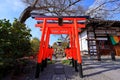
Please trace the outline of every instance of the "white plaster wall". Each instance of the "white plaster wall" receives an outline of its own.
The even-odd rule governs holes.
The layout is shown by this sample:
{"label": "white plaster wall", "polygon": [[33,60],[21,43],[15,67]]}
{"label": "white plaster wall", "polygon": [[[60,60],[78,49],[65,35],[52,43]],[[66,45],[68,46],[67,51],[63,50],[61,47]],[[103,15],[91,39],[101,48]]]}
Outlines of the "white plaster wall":
{"label": "white plaster wall", "polygon": [[79,35],[80,48],[80,51],[88,51],[88,44],[86,38],[87,40],[87,31],[85,31],[80,34]]}

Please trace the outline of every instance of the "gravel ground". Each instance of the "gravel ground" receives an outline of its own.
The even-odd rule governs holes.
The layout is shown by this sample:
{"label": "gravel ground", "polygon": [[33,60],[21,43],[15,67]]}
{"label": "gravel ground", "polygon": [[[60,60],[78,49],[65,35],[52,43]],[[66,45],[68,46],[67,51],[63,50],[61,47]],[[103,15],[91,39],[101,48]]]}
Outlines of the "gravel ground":
{"label": "gravel ground", "polygon": [[[91,57],[93,58],[85,57],[84,55],[83,60],[83,70],[84,78],[80,78],[78,72],[75,72],[74,68],[70,65],[64,65],[58,62],[54,64],[49,64],[40,75],[40,78],[36,80],[119,80],[120,76],[119,74],[120,72],[120,57],[116,57],[116,61],[112,61],[110,58],[110,56],[104,56],[102,57],[102,61],[96,61],[95,58],[97,57]],[[18,76],[14,79],[10,79],[10,77],[7,77],[2,80],[35,80],[34,77],[35,72],[35,68],[36,67],[32,68],[28,74],[25,74]]]}

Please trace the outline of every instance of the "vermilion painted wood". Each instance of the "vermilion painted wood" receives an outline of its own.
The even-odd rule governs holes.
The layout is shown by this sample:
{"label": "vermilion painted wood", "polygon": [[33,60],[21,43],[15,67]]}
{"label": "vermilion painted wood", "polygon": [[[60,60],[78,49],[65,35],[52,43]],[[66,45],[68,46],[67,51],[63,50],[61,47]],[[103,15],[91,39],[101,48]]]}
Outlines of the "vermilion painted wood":
{"label": "vermilion painted wood", "polygon": [[[42,34],[40,42],[40,47],[38,55],[38,59],[37,62],[40,63],[47,58],[50,58],[52,60],[53,49],[49,47],[49,44],[50,34],[68,34],[70,38],[70,47],[69,49],[65,49],[66,57],[69,58],[73,58],[73,59],[78,61],[78,63],[82,63],[81,55],[80,50],[79,41],[78,32],[81,32],[80,28],[81,30],[81,28],[85,28],[85,24],[79,23],[81,20],[81,22],[86,20],[87,19],[83,17],[79,18],[75,17],[68,18],[70,17],[63,17],[63,21],[67,21],[67,23],[60,25],[55,22],[56,20],[58,23],[58,18],[56,17],[40,17],[42,18],[37,17],[34,19],[39,20],[43,20],[39,23],[34,25],[37,27],[40,27],[40,29],[42,32]],[[50,21],[53,21],[51,24]],[[68,22],[71,21],[70,23]]]}
{"label": "vermilion painted wood", "polygon": [[[45,20],[43,19],[50,20],[54,20],[58,21],[58,17],[54,18],[55,17],[51,18],[53,17],[50,18],[46,18],[36,17],[35,20]],[[79,18],[76,17],[75,19],[77,20],[86,20],[86,18],[81,18],[77,17]],[[75,18],[65,18],[63,17],[64,20],[75,20],[73,19]]]}
{"label": "vermilion painted wood", "polygon": [[43,52],[44,46],[44,41],[46,28],[46,19],[42,20],[44,21],[43,26],[42,34],[41,38],[40,47],[38,55],[38,59],[37,62],[40,63],[42,62],[43,54],[44,50]]}
{"label": "vermilion painted wood", "polygon": [[77,23],[77,19],[74,19],[74,23],[75,33],[75,39],[77,51],[77,55],[78,63],[81,63],[82,61],[80,53],[80,49],[79,40],[78,30]]}
{"label": "vermilion painted wood", "polygon": [[45,38],[44,43],[45,41],[44,46],[45,50],[44,48],[43,60],[44,60],[48,57],[45,56],[47,56],[47,52],[49,44],[49,35],[50,37],[49,31],[47,26],[46,28],[45,35],[46,33]]}
{"label": "vermilion painted wood", "polygon": [[[52,24],[49,23],[45,25],[48,27],[62,27],[57,24],[56,23]],[[63,24],[62,28],[63,27],[73,27],[75,25],[73,24]],[[78,28],[85,28],[85,24],[77,24]],[[42,28],[43,24],[44,23],[39,23],[41,24],[35,24],[36,27],[38,27]]]}

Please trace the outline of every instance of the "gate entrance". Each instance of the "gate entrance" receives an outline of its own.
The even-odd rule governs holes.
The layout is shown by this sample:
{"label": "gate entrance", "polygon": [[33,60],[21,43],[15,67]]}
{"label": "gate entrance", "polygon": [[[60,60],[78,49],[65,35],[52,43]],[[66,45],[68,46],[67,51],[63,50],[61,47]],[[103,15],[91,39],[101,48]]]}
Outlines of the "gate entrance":
{"label": "gate entrance", "polygon": [[[65,34],[69,35],[70,39],[70,47],[66,49],[65,50],[66,57],[69,59],[70,58],[72,58],[73,66],[74,66],[76,71],[79,71],[80,75],[80,77],[83,77],[82,66],[82,60],[80,50],[79,41],[79,37],[78,33],[81,32],[81,28],[85,28],[85,25],[86,19],[89,17],[85,16],[68,16],[70,17],[66,16],[57,17],[47,16],[42,16],[38,15],[33,17],[35,18],[33,19],[37,20],[37,24],[35,26],[40,28],[40,31],[42,31],[42,33],[39,52],[38,53],[37,65],[36,70],[35,78],[38,78],[39,76],[40,71],[42,71],[45,66],[46,68],[47,63],[47,59],[50,58],[52,60],[53,49],[49,47],[49,44],[50,34]],[[79,67],[79,69],[77,69],[77,64]]]}

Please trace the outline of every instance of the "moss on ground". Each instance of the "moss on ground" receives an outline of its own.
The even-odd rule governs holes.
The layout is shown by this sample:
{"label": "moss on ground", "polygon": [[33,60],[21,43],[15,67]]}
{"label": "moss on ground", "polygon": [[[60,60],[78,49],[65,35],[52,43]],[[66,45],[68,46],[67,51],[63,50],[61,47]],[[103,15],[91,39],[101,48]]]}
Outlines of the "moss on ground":
{"label": "moss on ground", "polygon": [[70,60],[62,60],[62,64],[68,65],[72,62]]}

